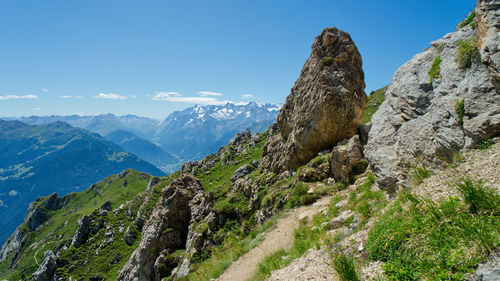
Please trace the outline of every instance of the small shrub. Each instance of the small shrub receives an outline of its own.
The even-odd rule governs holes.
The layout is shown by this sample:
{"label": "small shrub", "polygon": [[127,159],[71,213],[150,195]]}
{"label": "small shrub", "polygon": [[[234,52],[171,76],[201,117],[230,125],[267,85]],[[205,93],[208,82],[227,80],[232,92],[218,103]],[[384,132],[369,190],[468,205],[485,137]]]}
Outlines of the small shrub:
{"label": "small shrub", "polygon": [[477,143],[475,147],[476,149],[480,149],[483,150],[488,149],[494,144],[494,140],[492,139],[486,139]]}
{"label": "small shrub", "polygon": [[431,84],[433,80],[436,79],[440,78],[440,65],[442,61],[441,57],[440,56],[436,56],[433,63],[431,68],[428,73],[430,80]]}
{"label": "small shrub", "polygon": [[329,66],[333,64],[334,60],[334,58],[330,56],[326,56],[328,57],[323,57],[321,60],[321,64],[325,66]]}
{"label": "small shrub", "polygon": [[485,187],[482,183],[478,182],[474,182],[470,179],[463,179],[456,184],[458,189],[464,198],[464,200],[469,206],[469,211],[474,214],[483,214],[496,216],[500,216],[500,196],[496,190]]}
{"label": "small shrub", "polygon": [[321,155],[314,158],[311,162],[312,167],[318,167],[322,164],[328,162],[328,158],[329,154],[325,154],[327,155]]}
{"label": "small shrub", "polygon": [[315,194],[310,194],[308,193],[309,187],[308,185],[302,182],[297,182],[299,183],[296,183],[291,192],[290,197],[287,203],[288,207],[291,208],[310,204],[316,201],[319,197],[319,195]]}
{"label": "small shrub", "polygon": [[332,255],[332,265],[335,270],[339,276],[341,280],[346,281],[356,281],[360,280],[357,273],[353,256],[349,254],[344,253],[342,250],[337,253]]}
{"label": "small shrub", "polygon": [[465,115],[465,108],[464,99],[463,99],[456,101],[454,108],[456,113],[458,117],[458,124],[463,127],[463,119]]}
{"label": "small shrub", "polygon": [[476,14],[474,9],[473,9],[465,20],[459,24],[459,28],[462,28],[470,24],[473,29],[475,29],[475,23],[476,25],[475,18]]}
{"label": "small shrub", "polygon": [[372,207],[368,201],[364,200],[360,202],[359,202],[356,208],[356,212],[360,213],[362,215],[366,218],[368,218],[371,216],[372,212]]}
{"label": "small shrub", "polygon": [[477,47],[477,39],[474,37],[464,41],[462,40],[459,41],[458,48],[457,60],[459,67],[463,69],[472,67],[471,66],[473,61],[480,61],[481,57],[479,51]]}

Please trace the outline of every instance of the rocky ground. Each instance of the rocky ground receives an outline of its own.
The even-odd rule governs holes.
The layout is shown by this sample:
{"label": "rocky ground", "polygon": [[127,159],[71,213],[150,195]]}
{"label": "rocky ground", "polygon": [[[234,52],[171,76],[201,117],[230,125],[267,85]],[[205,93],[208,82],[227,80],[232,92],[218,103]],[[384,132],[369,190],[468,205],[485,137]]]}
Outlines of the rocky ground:
{"label": "rocky ground", "polygon": [[442,172],[424,180],[423,183],[413,188],[416,194],[435,200],[441,200],[451,196],[458,196],[457,190],[454,187],[454,183],[466,177],[476,180],[481,181],[486,185],[500,190],[500,138],[497,139],[496,143],[490,148],[483,150],[473,150],[465,153],[463,160],[454,167],[451,167]]}

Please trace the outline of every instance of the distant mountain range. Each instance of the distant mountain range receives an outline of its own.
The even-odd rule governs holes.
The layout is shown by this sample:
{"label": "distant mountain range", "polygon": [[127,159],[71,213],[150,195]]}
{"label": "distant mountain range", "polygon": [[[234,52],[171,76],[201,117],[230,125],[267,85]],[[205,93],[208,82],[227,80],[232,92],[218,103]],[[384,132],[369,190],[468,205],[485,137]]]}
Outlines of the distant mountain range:
{"label": "distant mountain range", "polygon": [[169,165],[175,164],[179,162],[179,161],[176,157],[165,151],[157,145],[143,138],[137,136],[130,132],[122,130],[117,130],[105,136],[105,138],[116,143],[117,144],[127,151],[136,155],[138,155],[143,159],[155,165],[161,169],[168,170]]}
{"label": "distant mountain range", "polygon": [[28,124],[41,125],[57,121],[65,122],[74,126],[98,133],[117,143],[126,150],[156,165],[166,172],[172,172],[179,169],[181,162],[200,159],[206,155],[215,152],[229,141],[235,134],[248,128],[253,132],[260,132],[264,130],[275,121],[281,106],[274,104],[263,104],[255,102],[251,102],[247,104],[237,104],[229,103],[222,105],[209,105],[203,106],[197,105],[184,110],[171,113],[164,121],[132,115],[118,116],[111,114],[92,116],[35,116],[15,118],[3,118],[18,120]]}
{"label": "distant mountain range", "polygon": [[149,173],[156,176],[164,175],[164,172],[149,163],[126,151],[115,143],[104,138],[98,134],[79,128],[74,128],[68,124],[60,121],[44,125],[30,125],[17,121],[6,121],[0,120],[0,218],[0,242],[4,241],[11,232],[21,223],[30,202],[41,196],[45,196],[55,192],[62,196],[71,192],[85,189],[91,184],[101,180],[107,176],[119,173],[124,170],[130,168]]}

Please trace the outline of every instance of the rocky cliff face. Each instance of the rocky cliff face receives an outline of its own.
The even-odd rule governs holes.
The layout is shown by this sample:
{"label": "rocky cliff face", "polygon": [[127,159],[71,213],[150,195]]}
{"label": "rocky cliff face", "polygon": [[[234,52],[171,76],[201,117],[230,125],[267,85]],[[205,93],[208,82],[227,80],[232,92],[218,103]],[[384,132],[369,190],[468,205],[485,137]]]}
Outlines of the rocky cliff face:
{"label": "rocky cliff face", "polygon": [[[372,118],[372,127],[365,153],[381,185],[390,189],[405,182],[404,172],[419,159],[428,167],[437,168],[452,160],[454,153],[471,146],[478,141],[492,137],[500,132],[500,94],[498,86],[498,66],[500,62],[498,52],[499,39],[498,26],[498,13],[499,1],[478,1],[477,16],[477,28],[473,29],[474,24],[466,26],[431,43],[431,47],[416,56],[397,70],[387,91],[385,101]],[[482,60],[478,58],[480,53]]]}
{"label": "rocky cliff face", "polygon": [[490,73],[491,81],[498,93],[500,90],[500,49],[498,35],[500,31],[500,1],[496,0],[477,0],[476,15],[478,39],[478,47],[481,54],[482,62],[487,66]]}
{"label": "rocky cliff face", "polygon": [[[207,217],[216,218],[209,215],[212,206],[208,206],[208,200],[198,179],[191,175],[184,175],[175,180],[167,187],[163,191],[163,196],[157,204],[150,218],[144,226],[142,239],[140,244],[122,270],[117,280],[159,280],[170,275],[172,271],[177,265],[178,261],[170,261],[167,256],[176,250],[186,248],[187,252],[196,252],[201,248],[202,236],[194,230],[193,222],[200,221]],[[189,260],[182,263],[181,269],[187,274],[185,267],[189,268]]]}
{"label": "rocky cliff face", "polygon": [[348,34],[335,28],[326,28],[316,39],[312,46],[312,51],[302,70],[299,78],[295,83],[280,112],[277,119],[281,134],[268,142],[264,151],[263,163],[266,168],[276,171],[292,170],[306,163],[319,152],[333,147],[337,142],[350,137],[357,133],[358,128],[362,122],[363,112],[366,102],[365,88],[361,57],[354,43]]}

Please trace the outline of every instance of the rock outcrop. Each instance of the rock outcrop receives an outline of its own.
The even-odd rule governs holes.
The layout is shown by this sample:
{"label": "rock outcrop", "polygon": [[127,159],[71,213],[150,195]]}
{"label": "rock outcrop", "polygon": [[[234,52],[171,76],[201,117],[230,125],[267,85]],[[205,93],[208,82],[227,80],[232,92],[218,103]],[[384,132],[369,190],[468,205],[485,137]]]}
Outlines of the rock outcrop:
{"label": "rock outcrop", "polygon": [[[63,207],[71,198],[72,194],[67,195],[63,197],[59,197],[55,192],[47,197],[42,197],[31,203],[27,211],[24,221],[30,230],[34,231],[49,219],[46,210],[57,210]],[[16,252],[22,247],[25,235],[25,232],[21,231],[19,226],[0,249],[0,261],[2,261],[8,257],[11,253]],[[12,264],[16,263],[17,256],[15,254]]]}
{"label": "rock outcrop", "polygon": [[78,222],[78,227],[76,232],[72,240],[71,246],[72,245],[77,248],[81,246],[82,244],[86,242],[87,239],[90,232],[91,217],[88,215],[84,215]]}
{"label": "rock outcrop", "polygon": [[349,176],[353,170],[357,169],[361,171],[366,168],[362,161],[363,157],[362,148],[359,137],[360,136],[356,135],[351,138],[345,144],[339,145],[333,148],[331,155],[330,163],[331,173],[335,180],[341,180],[348,184],[349,181]]}
{"label": "rock outcrop", "polygon": [[286,170],[293,170],[306,163],[319,152],[331,148],[338,142],[356,134],[362,122],[363,111],[366,103],[364,76],[361,57],[349,34],[335,28],[326,28],[315,40],[312,46],[312,51],[302,70],[278,116],[277,120],[280,130],[280,135],[274,136],[265,146],[262,163],[264,167],[278,172]]}
{"label": "rock outcrop", "polygon": [[[478,1],[476,31],[469,25],[447,35],[443,38],[431,43],[431,47],[416,56],[397,70],[393,78],[392,84],[388,87],[385,100],[373,117],[368,142],[364,151],[381,186],[389,190],[406,182],[404,171],[416,163],[417,159],[431,169],[437,169],[451,161],[455,153],[472,146],[479,141],[500,134],[500,95],[499,88],[495,86],[499,61],[498,50],[500,36],[498,30],[498,1]],[[465,53],[458,46],[468,44],[471,50],[465,63],[459,61],[459,53]],[[483,62],[476,59],[475,43],[476,37]],[[430,71],[434,64],[434,76],[430,77]]]}
{"label": "rock outcrop", "polygon": [[[209,203],[208,197],[204,194],[202,185],[193,175],[182,175],[163,190],[163,194],[152,213],[151,217],[144,225],[141,242],[121,271],[118,280],[159,280],[170,275],[173,269],[178,265],[178,261],[172,261],[166,256],[178,249],[186,249],[187,253],[194,254],[202,248],[202,233],[198,233],[195,228],[194,223],[212,217],[209,214],[212,207]],[[181,270],[177,273],[186,274],[189,270],[189,262],[182,262]]]}
{"label": "rock outcrop", "polygon": [[51,210],[57,210],[61,208],[65,203],[68,198],[67,196],[60,198],[55,192],[46,198],[40,198],[30,204],[26,214],[25,221],[30,229],[31,230],[36,230],[41,224],[45,222],[48,218],[44,210],[44,209]]}
{"label": "rock outcrop", "polygon": [[482,61],[488,68],[490,72],[491,81],[498,93],[500,90],[500,44],[499,40],[500,26],[500,1],[496,0],[478,0],[476,8],[476,25],[478,36],[478,47],[481,55]]}
{"label": "rock outcrop", "polygon": [[52,278],[57,268],[57,266],[56,257],[52,251],[47,251],[46,250],[44,259],[38,269],[33,275],[31,279],[31,281],[47,281],[52,280]]}

